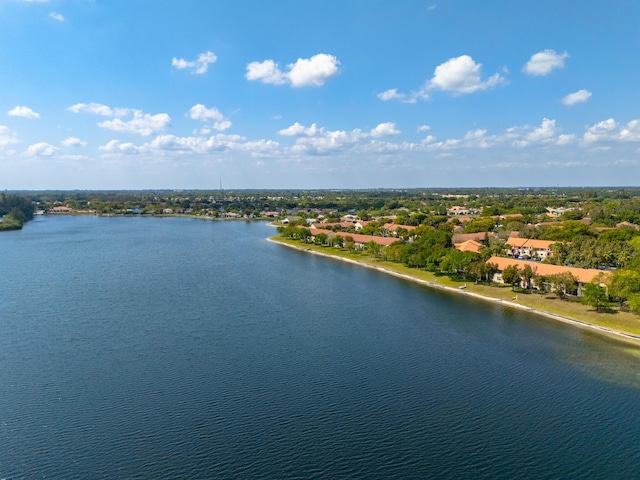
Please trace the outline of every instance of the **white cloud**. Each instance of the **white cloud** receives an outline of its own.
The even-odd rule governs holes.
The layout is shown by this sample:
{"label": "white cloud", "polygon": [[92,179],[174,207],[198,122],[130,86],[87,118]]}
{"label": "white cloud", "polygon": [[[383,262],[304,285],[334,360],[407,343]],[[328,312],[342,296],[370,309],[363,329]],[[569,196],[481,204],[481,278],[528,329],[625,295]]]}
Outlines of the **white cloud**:
{"label": "white cloud", "polygon": [[586,103],[589,99],[591,97],[592,93],[584,89],[582,89],[570,94],[569,94],[562,99],[562,103],[565,105],[570,106],[574,105],[578,103]]}
{"label": "white cloud", "polygon": [[220,121],[224,118],[220,111],[215,108],[208,109],[202,104],[196,104],[190,109],[189,114],[190,118],[198,120],[207,121]]}
{"label": "white cloud", "polygon": [[295,64],[287,65],[290,69],[288,76],[293,86],[297,87],[308,86],[321,86],[330,78],[340,73],[338,68],[339,62],[335,56],[327,54],[318,54],[308,59],[298,59]]}
{"label": "white cloud", "polygon": [[598,142],[610,142],[614,141],[631,142],[640,142],[640,120],[637,119],[629,121],[623,128],[613,118],[609,118],[594,125],[588,128],[583,137],[583,141],[586,145]]}
{"label": "white cloud", "polygon": [[285,129],[278,131],[278,134],[285,136],[314,136],[318,133],[318,129],[315,123],[314,123],[308,128],[297,122]]}
{"label": "white cloud", "polygon": [[315,155],[321,155],[342,150],[357,145],[365,136],[360,129],[355,129],[350,132],[344,131],[323,131],[323,135],[312,137],[301,137],[297,139],[296,143],[292,149],[293,153],[303,153]]}
{"label": "white cloud", "polygon": [[112,140],[103,146],[99,146],[99,150],[110,152],[116,150],[118,146],[119,142],[118,140]]}
{"label": "white cloud", "polygon": [[215,63],[217,61],[217,57],[212,51],[206,51],[208,52],[201,53],[196,60],[190,61],[181,58],[179,59],[175,57],[172,60],[172,66],[178,69],[189,69],[192,74],[203,74],[207,72],[209,64]]}
{"label": "white cloud", "polygon": [[574,135],[564,135],[556,136],[557,132],[556,124],[555,120],[544,118],[539,126],[533,127],[528,125],[511,127],[495,135],[487,135],[486,129],[478,129],[467,132],[463,138],[459,139],[450,139],[438,142],[429,142],[428,148],[434,150],[448,150],[466,148],[487,148],[501,146],[513,146],[519,148],[523,148],[538,145],[551,144],[562,145],[575,141]]}
{"label": "white cloud", "polygon": [[431,127],[428,125],[419,125],[417,129],[418,132],[423,131],[427,131],[431,130]]}
{"label": "white cloud", "polygon": [[61,141],[61,145],[62,145],[66,147],[83,147],[87,145],[87,142],[83,141],[76,137],[69,137],[66,139]]}
{"label": "white cloud", "polygon": [[133,112],[133,118],[129,120],[125,121],[119,118],[98,123],[98,126],[119,132],[139,134],[143,136],[148,136],[163,130],[170,124],[170,117],[167,113],[162,113],[154,115],[146,114],[137,110]]}
{"label": "white cloud", "polygon": [[576,142],[577,140],[576,136],[572,134],[561,134],[560,136],[559,134],[557,141],[557,145],[566,145],[571,144]]}
{"label": "white cloud", "polygon": [[247,70],[246,77],[249,80],[261,81],[262,83],[269,84],[275,84],[277,85],[286,83],[286,74],[281,71],[276,63],[273,60],[269,59],[262,62],[252,62],[247,65],[246,70]]}
{"label": "white cloud", "polygon": [[247,142],[245,138],[237,135],[218,134],[208,137],[181,137],[173,135],[159,135],[149,142],[139,146],[129,143],[121,143],[117,140],[112,140],[98,149],[105,152],[105,156],[130,155],[144,154],[158,156],[178,156],[220,153],[231,151],[245,152],[254,157],[260,157],[275,156],[279,147],[279,143],[269,140],[260,140]]}
{"label": "white cloud", "polygon": [[633,120],[628,122],[626,126],[621,131],[619,136],[620,140],[627,141],[640,141],[640,120]]}
{"label": "white cloud", "polygon": [[289,82],[293,87],[314,86],[322,86],[329,79],[339,74],[339,65],[340,63],[336,57],[332,55],[321,53],[306,59],[299,58],[295,63],[287,65],[288,72],[283,72],[274,60],[268,59],[262,62],[252,62],[247,65],[246,70],[246,79],[253,81],[260,81],[266,84],[283,84]]}
{"label": "white cloud", "polygon": [[406,95],[398,92],[396,88],[392,88],[380,93],[376,96],[381,100],[385,101],[394,100],[404,100],[406,97]]}
{"label": "white cloud", "polygon": [[426,100],[428,98],[428,94],[425,88],[409,93],[411,94],[400,93],[396,88],[392,88],[380,93],[376,97],[383,101],[397,100],[403,103],[413,104],[417,102],[418,99]]}
{"label": "white cloud", "polygon": [[554,137],[556,128],[555,127],[555,120],[544,118],[540,126],[524,134],[522,139],[514,141],[514,145],[518,147],[525,147],[535,143],[545,143],[551,141]]}
{"label": "white cloud", "polygon": [[36,119],[41,117],[37,112],[34,112],[31,108],[24,106],[16,106],[16,107],[8,111],[8,115],[11,116],[20,117],[30,119]]}
{"label": "white cloud", "polygon": [[587,129],[583,137],[584,142],[591,143],[601,141],[613,140],[617,137],[618,123],[612,118],[600,122]]}
{"label": "white cloud", "polygon": [[484,82],[481,78],[481,68],[482,64],[476,64],[470,56],[466,55],[450,59],[437,67],[436,67],[433,78],[429,81],[428,88],[440,89],[445,91],[449,91],[456,95],[467,94],[488,89],[505,82],[505,78],[497,73],[490,77]]}
{"label": "white cloud", "polygon": [[206,122],[211,121],[214,129],[218,131],[222,131],[226,130],[232,126],[232,122],[224,118],[223,114],[215,107],[208,109],[202,104],[197,104],[192,107],[189,112],[190,118]]}
{"label": "white cloud", "polygon": [[[98,123],[99,127],[121,132],[138,134],[146,136],[159,132],[169,126],[171,120],[169,114],[163,113],[154,115],[146,114],[139,110],[124,108],[112,108],[106,105],[91,102],[90,104],[80,103],[67,108],[74,113],[89,113],[115,118]],[[120,118],[133,115],[133,118],[124,121]]]}
{"label": "white cloud", "polygon": [[559,54],[553,50],[546,49],[533,55],[525,65],[522,70],[529,75],[545,76],[555,69],[564,67],[564,60],[569,57],[568,53]]}
{"label": "white cloud", "polygon": [[48,157],[53,155],[60,149],[56,147],[45,142],[41,142],[28,146],[26,153],[29,156],[39,156]]}
{"label": "white cloud", "polygon": [[9,130],[7,126],[0,125],[0,148],[3,148],[9,145],[13,144],[18,143],[17,139]]}
{"label": "white cloud", "polygon": [[62,22],[64,21],[64,17],[62,14],[55,12],[50,12],[49,16],[54,19],[58,21]]}
{"label": "white cloud", "polygon": [[128,115],[131,111],[130,109],[118,108],[114,109],[106,105],[101,104],[92,102],[87,104],[85,103],[80,103],[67,108],[68,110],[76,113],[88,113],[95,114],[103,116],[109,116],[120,117]]}
{"label": "white cloud", "polygon": [[370,131],[370,135],[377,138],[385,136],[397,135],[401,133],[400,131],[395,128],[395,123],[391,122],[382,123],[378,124],[375,128]]}
{"label": "white cloud", "polygon": [[430,11],[434,10],[438,7],[437,6],[436,4],[431,4],[433,5],[430,5],[426,8]]}

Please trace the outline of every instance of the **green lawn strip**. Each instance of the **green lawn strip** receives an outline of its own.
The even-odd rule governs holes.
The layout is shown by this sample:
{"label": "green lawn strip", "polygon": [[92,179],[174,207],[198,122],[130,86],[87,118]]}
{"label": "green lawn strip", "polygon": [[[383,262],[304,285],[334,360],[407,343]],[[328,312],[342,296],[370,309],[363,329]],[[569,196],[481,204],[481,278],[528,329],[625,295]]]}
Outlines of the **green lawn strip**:
{"label": "green lawn strip", "polygon": [[363,253],[349,251],[332,247],[300,243],[299,241],[280,237],[272,237],[274,241],[291,245],[304,250],[310,250],[325,254],[352,260],[360,263],[382,268],[418,279],[439,284],[447,287],[456,288],[466,284],[466,291],[492,298],[513,302],[517,293],[517,303],[527,307],[574,319],[595,325],[626,333],[640,335],[640,318],[635,314],[614,309],[612,313],[606,313],[596,312],[594,308],[574,301],[562,300],[551,295],[542,295],[538,293],[529,293],[521,291],[515,292],[508,285],[497,285],[476,284],[472,281],[455,280],[446,275],[437,275],[433,273],[408,267],[402,264],[387,261],[377,260]]}

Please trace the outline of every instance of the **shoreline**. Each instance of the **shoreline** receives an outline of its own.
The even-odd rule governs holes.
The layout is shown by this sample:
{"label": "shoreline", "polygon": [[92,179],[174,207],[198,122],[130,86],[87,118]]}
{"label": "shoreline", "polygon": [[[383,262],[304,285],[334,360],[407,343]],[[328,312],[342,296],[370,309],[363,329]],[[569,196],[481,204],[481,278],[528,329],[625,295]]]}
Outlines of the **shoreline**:
{"label": "shoreline", "polygon": [[432,288],[472,297],[482,301],[496,303],[517,309],[526,311],[562,322],[583,329],[595,332],[610,337],[632,343],[636,345],[640,345],[640,335],[636,335],[593,324],[576,319],[535,308],[526,306],[510,301],[479,294],[462,289],[446,286],[439,283],[421,279],[385,268],[364,263],[355,260],[313,250],[268,238],[268,241],[304,252],[349,263],[374,270],[422,285]]}

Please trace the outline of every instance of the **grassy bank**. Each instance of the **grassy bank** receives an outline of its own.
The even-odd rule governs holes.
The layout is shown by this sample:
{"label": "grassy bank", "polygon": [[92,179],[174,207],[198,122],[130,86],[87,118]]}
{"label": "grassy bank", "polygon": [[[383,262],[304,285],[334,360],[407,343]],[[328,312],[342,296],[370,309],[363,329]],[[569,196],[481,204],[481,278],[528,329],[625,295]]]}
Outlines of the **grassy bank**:
{"label": "grassy bank", "polygon": [[542,314],[546,313],[626,334],[640,336],[640,317],[632,313],[623,311],[613,308],[606,313],[598,312],[593,308],[574,301],[563,300],[551,294],[542,295],[538,293],[517,292],[517,301],[513,300],[516,295],[508,285],[497,285],[476,284],[472,282],[458,281],[447,276],[407,267],[399,263],[377,260],[365,254],[332,247],[301,243],[297,241],[281,237],[272,237],[273,241],[303,250],[336,257],[393,273],[430,284],[434,287],[446,287],[456,290],[465,285],[464,293],[477,295],[490,299],[500,300],[535,310]]}

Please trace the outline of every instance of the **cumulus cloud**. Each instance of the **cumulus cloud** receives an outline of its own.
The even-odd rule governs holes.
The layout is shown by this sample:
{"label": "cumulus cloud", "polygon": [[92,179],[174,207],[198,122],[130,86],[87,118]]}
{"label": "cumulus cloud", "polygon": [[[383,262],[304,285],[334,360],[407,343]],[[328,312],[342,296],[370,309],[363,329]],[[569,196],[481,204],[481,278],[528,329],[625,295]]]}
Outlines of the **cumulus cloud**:
{"label": "cumulus cloud", "polygon": [[564,67],[564,60],[569,57],[568,53],[559,54],[555,51],[550,49],[546,49],[534,54],[524,66],[522,70],[528,75],[545,76],[555,69]]}
{"label": "cumulus cloud", "polygon": [[288,83],[295,87],[314,86],[321,86],[325,84],[327,80],[339,74],[339,67],[340,63],[336,57],[332,55],[322,53],[313,56],[307,59],[299,58],[295,63],[287,65],[287,71],[282,71],[279,66],[274,60],[270,59],[260,62],[252,62],[247,65],[246,70],[246,79],[252,81],[259,81],[266,84],[276,84],[276,85]]}
{"label": "cumulus cloud", "polygon": [[269,59],[262,62],[252,62],[247,65],[246,70],[247,70],[246,77],[248,80],[255,81],[260,81],[266,84],[275,84],[277,85],[286,83],[287,75],[282,72],[274,61]]}
{"label": "cumulus cloud", "polygon": [[600,122],[588,128],[583,137],[584,142],[588,143],[592,143],[600,141],[614,140],[617,136],[618,124],[612,117],[608,119]]}
{"label": "cumulus cloud", "polygon": [[119,132],[139,134],[143,136],[148,136],[163,130],[170,124],[170,117],[167,113],[162,113],[154,115],[148,114],[135,110],[131,119],[125,121],[119,118],[98,123],[98,126]]}
{"label": "cumulus cloud", "polygon": [[586,103],[589,99],[591,97],[592,93],[584,89],[582,89],[570,94],[569,94],[562,99],[562,103],[565,105],[570,106],[580,103]]}
{"label": "cumulus cloud", "polygon": [[290,69],[288,76],[292,85],[296,87],[309,86],[321,86],[330,78],[338,74],[339,70],[338,68],[339,62],[335,56],[326,54],[318,54],[308,59],[299,59],[293,64],[288,66]]}
{"label": "cumulus cloud", "polygon": [[206,51],[198,56],[196,60],[190,61],[180,58],[173,57],[171,65],[177,69],[189,69],[192,74],[203,74],[207,72],[209,65],[217,61],[217,57],[212,51]]}
{"label": "cumulus cloud", "polygon": [[428,125],[419,125],[417,129],[418,132],[424,131],[428,131],[432,128]]}
{"label": "cumulus cloud", "polygon": [[[171,120],[169,115],[165,113],[155,114],[157,115],[146,114],[140,110],[124,108],[113,108],[106,105],[95,103],[80,103],[67,108],[74,113],[90,113],[114,118],[98,123],[99,127],[106,128],[115,131],[126,133],[133,133],[147,136],[163,130],[169,126]],[[132,116],[132,118],[123,120],[122,118]]]}
{"label": "cumulus cloud", "polygon": [[365,136],[360,129],[355,129],[349,132],[347,131],[324,131],[322,135],[313,137],[301,137],[297,139],[295,144],[291,150],[295,153],[304,153],[314,155],[324,155],[351,147],[357,145]]}
{"label": "cumulus cloud", "polygon": [[30,119],[35,119],[40,118],[39,113],[35,112],[30,108],[25,106],[16,106],[16,107],[8,111],[8,115],[11,116],[20,117]]}
{"label": "cumulus cloud", "polygon": [[26,153],[29,156],[34,156],[49,157],[55,154],[60,149],[56,147],[45,142],[40,142],[35,144],[31,145],[27,148]]}
{"label": "cumulus cloud", "polygon": [[209,137],[195,136],[182,137],[173,135],[159,135],[149,142],[137,146],[130,142],[122,143],[117,140],[112,140],[99,148],[105,156],[132,155],[144,154],[158,156],[176,156],[211,154],[232,151],[248,153],[251,157],[262,157],[273,156],[278,152],[279,143],[269,140],[246,141],[246,138],[237,135],[217,134]]}
{"label": "cumulus cloud", "polygon": [[530,145],[533,143],[542,143],[551,141],[554,137],[556,129],[555,120],[544,118],[540,126],[530,131],[523,134],[521,139],[517,140],[514,140],[513,144],[518,147],[525,147]]}
{"label": "cumulus cloud", "polygon": [[82,147],[86,146],[87,142],[83,141],[76,137],[69,137],[66,139],[61,141],[61,145],[62,145],[66,147]]}
{"label": "cumulus cloud", "polygon": [[640,141],[640,120],[633,120],[628,122],[626,126],[622,129],[620,133],[619,138],[624,141]]}
{"label": "cumulus cloud", "polygon": [[55,20],[62,22],[64,21],[64,17],[62,14],[55,12],[50,12],[49,16]]}
{"label": "cumulus cloud", "polygon": [[518,148],[532,147],[538,145],[565,145],[575,141],[574,135],[558,135],[558,131],[555,120],[544,118],[539,126],[531,126],[529,125],[510,127],[499,133],[492,135],[487,135],[486,129],[478,129],[467,132],[463,138],[457,139],[450,139],[438,142],[431,142],[427,145],[429,149],[436,150],[450,150],[464,148],[486,148],[502,146],[512,146]]}
{"label": "cumulus cloud", "polygon": [[223,115],[217,108],[213,107],[209,109],[202,104],[197,104],[192,107],[189,112],[190,118],[203,121],[204,122],[211,122],[213,128],[218,131],[222,131],[226,130],[232,126],[232,123],[227,119],[225,119]]}
{"label": "cumulus cloud", "polygon": [[378,137],[397,135],[401,133],[400,131],[395,128],[395,123],[391,122],[382,123],[378,124],[375,128],[370,131],[370,135],[373,137],[380,138]]}
{"label": "cumulus cloud", "polygon": [[483,82],[481,76],[481,68],[482,64],[476,63],[469,55],[463,55],[459,57],[452,58],[436,67],[433,78],[428,82],[428,88],[437,89],[451,92],[455,95],[467,94],[488,89],[505,82],[505,78],[496,73]]}
{"label": "cumulus cloud", "polygon": [[285,129],[278,131],[278,134],[285,136],[315,136],[319,131],[319,130],[314,122],[309,128],[305,127],[296,121],[294,124]]}

